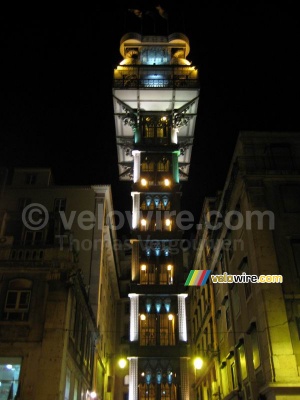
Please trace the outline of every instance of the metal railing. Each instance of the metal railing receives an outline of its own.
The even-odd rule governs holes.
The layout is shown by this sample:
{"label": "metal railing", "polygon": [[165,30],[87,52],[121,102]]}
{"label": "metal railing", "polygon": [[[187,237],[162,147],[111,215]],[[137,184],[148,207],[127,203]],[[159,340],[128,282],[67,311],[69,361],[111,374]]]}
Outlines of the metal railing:
{"label": "metal railing", "polygon": [[114,79],[113,84],[114,88],[127,89],[139,88],[143,89],[160,88],[179,88],[177,89],[186,88],[195,88],[199,87],[199,83],[198,79],[187,79],[182,79]]}

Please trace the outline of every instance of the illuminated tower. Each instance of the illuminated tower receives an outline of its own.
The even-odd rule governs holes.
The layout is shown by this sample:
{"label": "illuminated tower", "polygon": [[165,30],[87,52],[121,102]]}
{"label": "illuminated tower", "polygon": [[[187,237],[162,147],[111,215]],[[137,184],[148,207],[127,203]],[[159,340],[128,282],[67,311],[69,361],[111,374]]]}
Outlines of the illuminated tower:
{"label": "illuminated tower", "polygon": [[188,179],[190,161],[199,95],[199,86],[197,70],[187,59],[190,50],[188,38],[184,34],[176,33],[166,36],[143,36],[137,33],[128,33],[121,38],[120,51],[123,59],[114,71],[113,96],[119,171],[120,180],[132,181],[132,250],[130,300],[129,400],[190,400],[187,343],[186,299],[187,295],[184,286],[185,277],[182,246],[183,221],[186,214],[180,211],[181,186],[180,182]]}

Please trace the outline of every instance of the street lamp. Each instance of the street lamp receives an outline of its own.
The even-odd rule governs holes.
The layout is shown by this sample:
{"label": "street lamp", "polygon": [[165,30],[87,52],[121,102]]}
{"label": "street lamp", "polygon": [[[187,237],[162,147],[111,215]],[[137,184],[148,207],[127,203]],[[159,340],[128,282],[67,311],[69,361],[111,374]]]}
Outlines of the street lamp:
{"label": "street lamp", "polygon": [[193,386],[195,391],[195,399],[199,400],[197,399],[199,398],[198,395],[197,378],[197,370],[200,370],[203,366],[203,359],[199,357],[195,357],[193,362],[194,366],[194,382]]}
{"label": "street lamp", "polygon": [[[195,391],[195,399],[198,400],[200,395],[199,394],[200,383],[198,379],[197,372],[197,371],[202,369],[204,364],[206,368],[206,366],[209,359],[210,361],[212,356],[213,357],[217,356],[219,360],[219,349],[215,350],[209,349],[206,350],[201,350],[200,354],[203,353],[203,358],[198,356],[193,359],[194,371],[194,382],[193,386]],[[204,368],[206,371],[205,371],[200,374],[207,374],[207,370]]]}
{"label": "street lamp", "polygon": [[127,364],[127,360],[124,358],[120,358],[118,362],[119,367],[122,369],[123,369],[125,368]]}
{"label": "street lamp", "polygon": [[203,361],[202,358],[198,357],[197,356],[194,360],[194,366],[196,370],[197,370],[201,369],[203,365]]}

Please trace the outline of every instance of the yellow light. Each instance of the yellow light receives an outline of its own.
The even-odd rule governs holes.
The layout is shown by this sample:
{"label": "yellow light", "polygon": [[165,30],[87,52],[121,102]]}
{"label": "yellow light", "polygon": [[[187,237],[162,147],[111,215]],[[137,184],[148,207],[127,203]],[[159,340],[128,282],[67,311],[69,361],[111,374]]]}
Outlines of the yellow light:
{"label": "yellow light", "polygon": [[173,320],[173,316],[174,315],[170,314],[169,313],[168,318],[171,322]]}
{"label": "yellow light", "polygon": [[120,368],[123,369],[126,367],[127,363],[126,359],[124,358],[120,358],[122,359],[119,359],[118,363]]}
{"label": "yellow light", "polygon": [[145,314],[141,314],[140,318],[142,319],[140,320],[146,320],[146,318]]}
{"label": "yellow light", "polygon": [[146,266],[144,263],[142,266],[141,264],[141,269],[142,271],[146,271]]}
{"label": "yellow light", "polygon": [[142,219],[141,221],[141,225],[144,226],[146,226],[147,222],[146,219]]}
{"label": "yellow light", "polygon": [[172,265],[168,265],[167,268],[168,271],[171,271],[172,269]]}
{"label": "yellow light", "polygon": [[141,182],[142,186],[146,186],[147,184],[147,180],[143,178],[142,177]]}
{"label": "yellow light", "polygon": [[166,219],[165,223],[168,228],[171,224],[171,220],[170,219]]}
{"label": "yellow light", "polygon": [[164,115],[161,119],[161,121],[166,121],[167,119],[166,115],[165,117]]}
{"label": "yellow light", "polygon": [[169,186],[170,184],[170,180],[169,179],[165,179],[164,182],[165,186]]}
{"label": "yellow light", "polygon": [[195,369],[201,369],[203,365],[203,360],[199,357],[198,357],[194,359],[194,365]]}

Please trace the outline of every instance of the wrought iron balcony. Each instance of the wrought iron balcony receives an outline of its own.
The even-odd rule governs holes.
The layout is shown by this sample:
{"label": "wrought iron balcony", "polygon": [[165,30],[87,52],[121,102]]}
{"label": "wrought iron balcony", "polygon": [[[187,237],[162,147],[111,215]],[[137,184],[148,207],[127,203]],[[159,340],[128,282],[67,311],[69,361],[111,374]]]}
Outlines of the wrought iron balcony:
{"label": "wrought iron balcony", "polygon": [[176,79],[140,79],[136,78],[128,79],[123,79],[114,79],[113,84],[114,88],[119,89],[138,89],[136,88],[145,89],[161,88],[170,89],[174,89],[179,88],[177,89],[198,88],[199,86],[199,79],[188,79],[184,78]]}

